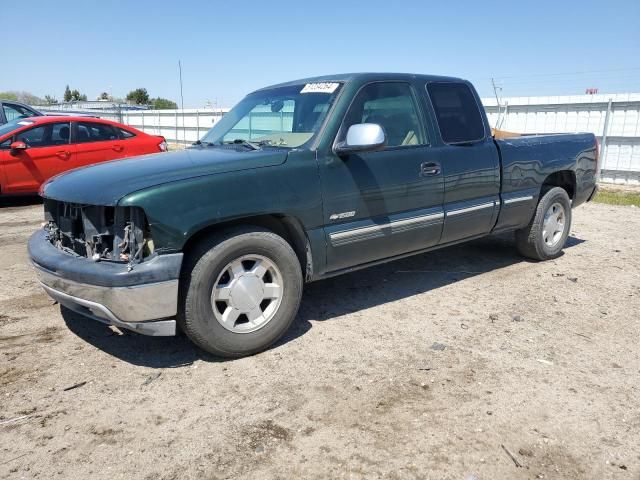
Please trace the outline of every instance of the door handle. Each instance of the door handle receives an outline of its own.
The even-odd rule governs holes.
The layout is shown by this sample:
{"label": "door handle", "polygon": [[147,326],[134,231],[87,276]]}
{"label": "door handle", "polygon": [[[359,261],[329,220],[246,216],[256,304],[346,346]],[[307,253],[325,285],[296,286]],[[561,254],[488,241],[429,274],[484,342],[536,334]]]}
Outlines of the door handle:
{"label": "door handle", "polygon": [[439,163],[433,162],[423,162],[420,167],[420,176],[429,176],[438,175],[441,171],[441,167]]}
{"label": "door handle", "polygon": [[119,145],[115,145],[117,146],[113,146],[112,149],[117,152],[120,152],[124,150],[124,147],[123,147]]}
{"label": "door handle", "polygon": [[59,151],[55,154],[60,158],[65,160],[69,159],[70,155],[70,152],[68,151]]}

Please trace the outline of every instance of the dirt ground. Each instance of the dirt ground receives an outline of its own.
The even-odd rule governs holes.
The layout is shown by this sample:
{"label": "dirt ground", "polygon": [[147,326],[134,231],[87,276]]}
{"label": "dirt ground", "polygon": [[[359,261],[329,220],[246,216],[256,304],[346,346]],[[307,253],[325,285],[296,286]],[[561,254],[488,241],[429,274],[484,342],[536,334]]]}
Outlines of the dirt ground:
{"label": "dirt ground", "polygon": [[63,311],[38,288],[26,255],[26,239],[41,221],[41,206],[25,200],[4,202],[0,207],[0,478],[269,479],[273,478],[506,479],[640,479],[640,349],[640,208],[590,204],[574,210],[574,224],[564,257],[545,263],[527,262],[517,255],[510,236],[492,237],[309,285],[297,321],[287,337],[270,350],[250,358],[223,362],[205,355],[183,338],[149,338],[126,332],[122,336],[103,325]]}

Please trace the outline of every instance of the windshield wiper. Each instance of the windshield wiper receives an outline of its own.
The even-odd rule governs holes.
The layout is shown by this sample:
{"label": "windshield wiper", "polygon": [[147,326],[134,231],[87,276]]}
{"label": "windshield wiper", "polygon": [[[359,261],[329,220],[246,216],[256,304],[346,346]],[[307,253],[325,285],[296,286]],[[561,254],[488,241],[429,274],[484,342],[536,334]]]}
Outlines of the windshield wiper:
{"label": "windshield wiper", "polygon": [[214,143],[205,141],[197,140],[196,142],[192,143],[192,146],[205,146],[209,147],[210,146],[214,146]]}
{"label": "windshield wiper", "polygon": [[257,150],[261,147],[253,144],[253,143],[243,139],[235,139],[233,140],[220,142],[223,144],[235,144],[244,146],[249,148],[253,150]]}

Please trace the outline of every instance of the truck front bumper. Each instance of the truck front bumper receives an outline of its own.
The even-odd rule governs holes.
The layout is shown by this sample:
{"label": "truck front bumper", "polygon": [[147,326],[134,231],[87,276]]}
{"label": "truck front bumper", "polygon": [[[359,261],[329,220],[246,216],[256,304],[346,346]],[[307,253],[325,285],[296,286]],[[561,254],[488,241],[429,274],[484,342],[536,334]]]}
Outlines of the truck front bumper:
{"label": "truck front bumper", "polygon": [[74,256],[58,249],[48,241],[45,230],[39,230],[32,235],[28,244],[28,251],[39,280],[46,292],[60,304],[89,318],[147,335],[156,336],[175,336],[178,299],[178,287],[182,254],[157,255],[148,261],[133,265],[133,269],[129,271],[126,264],[107,262],[94,262],[86,258]]}

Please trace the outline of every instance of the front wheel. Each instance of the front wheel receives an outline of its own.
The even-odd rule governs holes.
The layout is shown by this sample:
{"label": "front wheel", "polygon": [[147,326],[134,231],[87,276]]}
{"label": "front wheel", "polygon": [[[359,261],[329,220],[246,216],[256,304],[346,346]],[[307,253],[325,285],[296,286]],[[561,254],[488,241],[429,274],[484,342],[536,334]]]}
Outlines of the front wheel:
{"label": "front wheel", "polygon": [[516,231],[515,236],[518,250],[522,255],[535,260],[546,260],[556,258],[561,255],[563,249],[570,230],[572,214],[569,196],[563,188],[555,187],[547,191],[540,200],[533,218],[527,227]]}
{"label": "front wheel", "polygon": [[291,246],[281,237],[270,231],[256,227],[239,227],[218,234],[200,243],[188,259],[181,280],[181,314],[178,319],[181,327],[188,337],[201,348],[216,355],[226,357],[238,357],[252,354],[265,349],[282,336],[295,318],[301,298],[303,281],[300,264]]}

